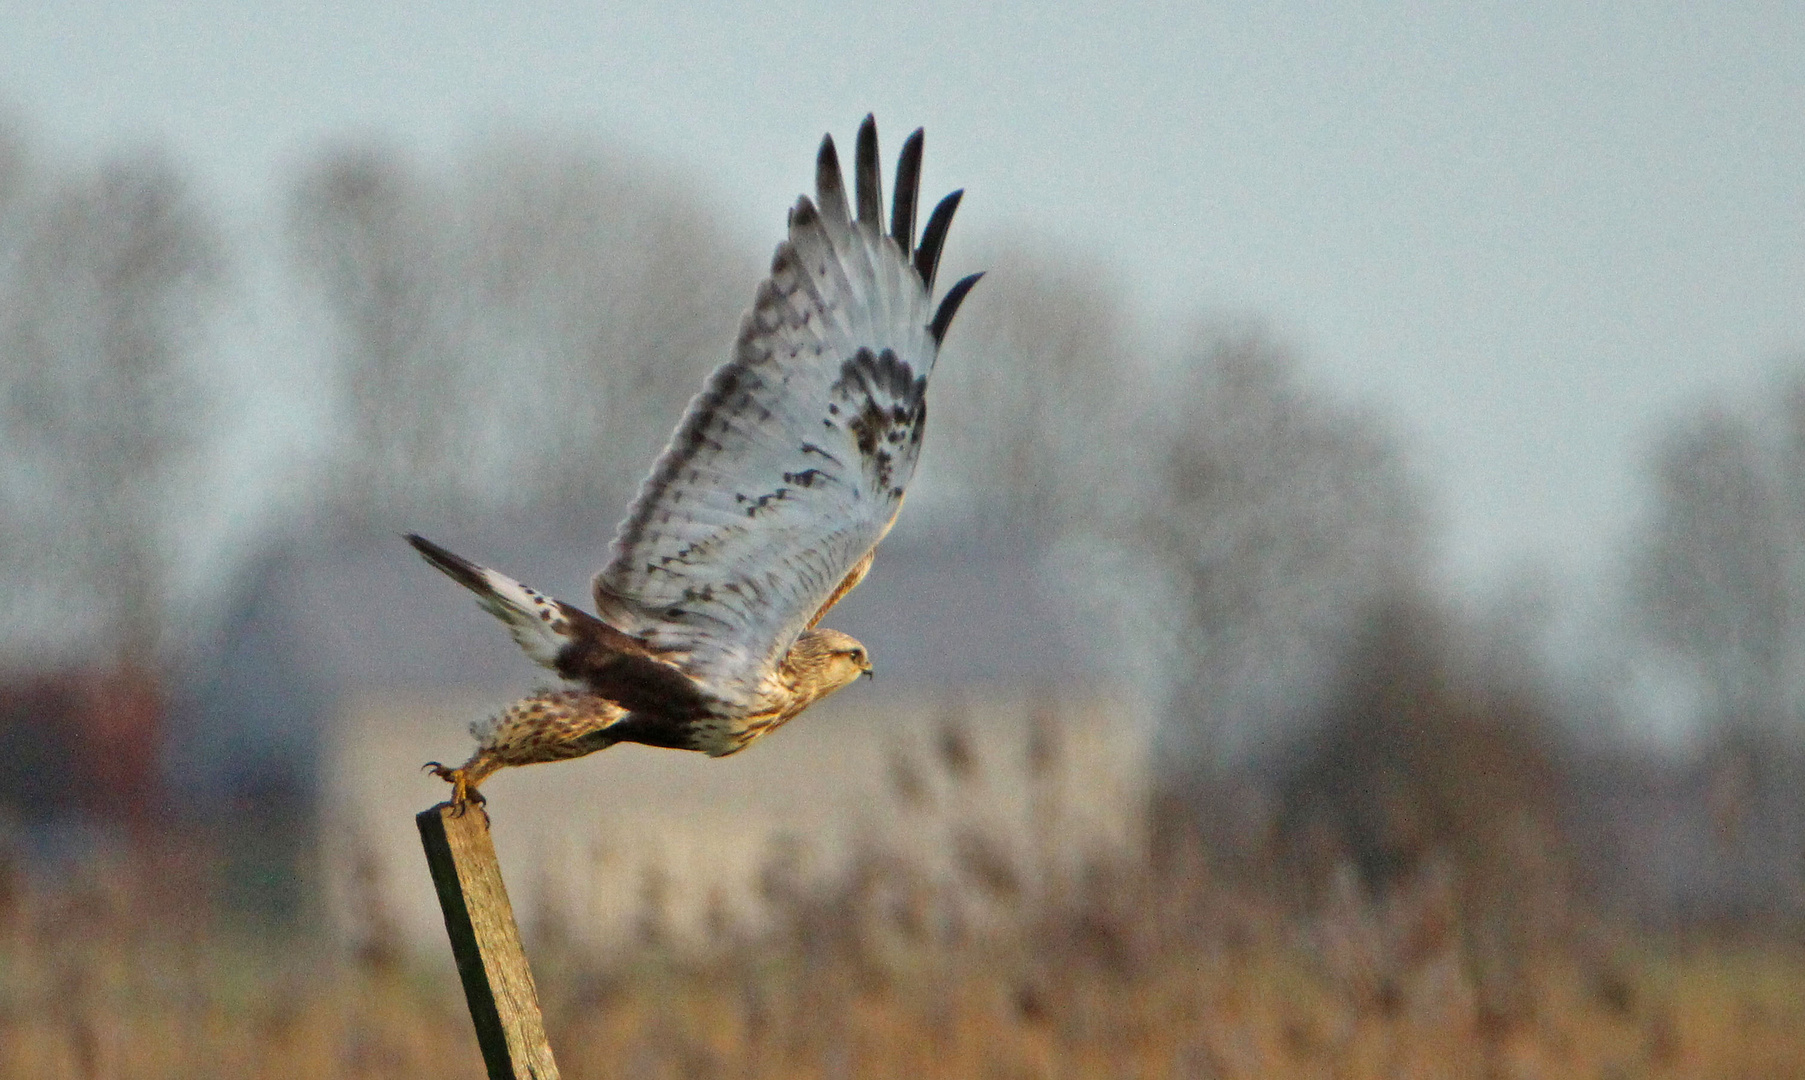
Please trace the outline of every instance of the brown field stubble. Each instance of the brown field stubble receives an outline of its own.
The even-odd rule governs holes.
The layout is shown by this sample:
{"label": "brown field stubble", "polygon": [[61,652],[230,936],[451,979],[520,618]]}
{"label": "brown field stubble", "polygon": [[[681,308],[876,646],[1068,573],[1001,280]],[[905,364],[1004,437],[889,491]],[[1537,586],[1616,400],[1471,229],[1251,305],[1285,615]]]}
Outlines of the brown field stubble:
{"label": "brown field stubble", "polygon": [[[676,945],[648,912],[639,941],[603,957],[563,948],[554,922],[528,929],[551,1038],[565,1077],[699,1078],[1548,1077],[1776,1077],[1805,1075],[1805,947],[1781,934],[1683,939],[1648,934],[1567,908],[1534,935],[1512,930],[1510,963],[1499,963],[1490,935],[1497,905],[1475,908],[1448,863],[1431,860],[1407,883],[1377,898],[1343,877],[1304,905],[1278,865],[1227,875],[1190,840],[1051,860],[1059,839],[1048,833],[1011,841],[959,830],[954,874],[932,872],[880,838],[871,838],[841,870],[807,878],[774,853],[759,927],[719,923],[707,942]],[[377,939],[343,947],[318,939],[252,934],[209,912],[201,873],[177,855],[139,852],[47,885],[9,864],[0,877],[0,1078],[344,1078],[481,1076],[468,1018],[446,969]],[[949,784],[963,783],[957,755],[917,763]],[[1031,751],[1022,782],[1036,783]]]}

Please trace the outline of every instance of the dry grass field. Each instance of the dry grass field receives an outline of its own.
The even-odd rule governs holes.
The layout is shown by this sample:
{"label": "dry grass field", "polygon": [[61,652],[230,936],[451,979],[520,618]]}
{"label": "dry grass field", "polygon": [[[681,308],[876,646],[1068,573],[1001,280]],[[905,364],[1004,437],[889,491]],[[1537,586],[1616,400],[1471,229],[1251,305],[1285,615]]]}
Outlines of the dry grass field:
{"label": "dry grass field", "polygon": [[[554,1047],[566,1078],[785,1078],[1644,1077],[1805,1077],[1805,946],[1781,932],[1659,937],[1595,917],[1566,895],[1480,895],[1462,882],[1503,880],[1435,857],[1377,897],[1344,872],[1304,890],[1281,863],[1230,868],[1151,812],[1145,840],[1070,858],[1055,825],[1025,836],[954,830],[950,865],[926,863],[915,848],[874,834],[829,871],[810,870],[790,848],[773,847],[759,872],[761,917],[752,922],[724,909],[701,940],[667,927],[667,896],[645,889],[630,939],[598,950],[551,912],[522,911]],[[411,948],[373,885],[355,936],[259,933],[214,911],[206,861],[148,840],[135,852],[50,883],[10,865],[0,876],[0,1078],[268,1078],[480,1077],[480,1058],[446,957]],[[965,783],[956,739],[915,762],[942,787]],[[1021,783],[1057,785],[1059,773],[1028,752]],[[900,769],[893,798],[921,779]],[[1041,790],[1038,806],[1057,806],[1059,791]]]}
{"label": "dry grass field", "polygon": [[[1805,951],[1793,944],[1655,941],[1599,931],[1524,959],[1499,988],[1462,945],[1474,929],[1433,895],[1312,920],[1285,914],[1282,905],[1131,866],[1099,867],[1096,879],[1014,926],[961,938],[955,929],[922,925],[905,886],[879,859],[832,891],[788,898],[783,929],[753,940],[728,931],[702,954],[676,955],[654,940],[601,962],[571,963],[544,932],[533,944],[552,1039],[565,1077],[959,1077],[1788,1077],[1805,1075]],[[474,1040],[448,971],[373,949],[322,956],[306,941],[255,942],[188,912],[147,909],[142,881],[122,868],[52,893],[15,889],[8,897],[0,973],[0,1078],[480,1077]]]}

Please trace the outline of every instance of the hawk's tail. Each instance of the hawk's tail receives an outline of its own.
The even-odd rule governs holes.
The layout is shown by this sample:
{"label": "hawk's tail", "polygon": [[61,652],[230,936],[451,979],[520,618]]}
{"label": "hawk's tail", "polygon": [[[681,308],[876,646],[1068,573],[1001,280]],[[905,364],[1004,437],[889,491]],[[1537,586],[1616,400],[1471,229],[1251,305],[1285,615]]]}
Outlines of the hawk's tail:
{"label": "hawk's tail", "polygon": [[574,633],[566,606],[560,602],[493,570],[475,564],[415,534],[407,534],[408,541],[431,564],[474,593],[480,606],[504,622],[515,640],[533,660],[556,671],[558,655],[572,640]]}

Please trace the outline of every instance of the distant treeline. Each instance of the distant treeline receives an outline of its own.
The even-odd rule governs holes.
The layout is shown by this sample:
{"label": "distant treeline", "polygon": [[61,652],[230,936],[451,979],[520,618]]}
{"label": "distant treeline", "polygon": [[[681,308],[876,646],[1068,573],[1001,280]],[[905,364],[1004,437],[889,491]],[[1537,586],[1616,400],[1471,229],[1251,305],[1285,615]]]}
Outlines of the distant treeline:
{"label": "distant treeline", "polygon": [[[271,529],[324,520],[393,531],[426,514],[527,511],[554,526],[605,535],[688,398],[727,349],[762,265],[720,223],[696,188],[656,167],[571,138],[500,138],[431,165],[380,141],[329,146],[308,156],[266,219],[279,239],[274,291],[250,287],[257,252],[199,192],[185,165],[154,146],[93,161],[59,160],[12,127],[0,143],[0,601],[9,615],[0,648],[10,670],[93,663],[160,669],[213,624],[236,566],[193,567],[196,542],[280,491]],[[949,341],[931,393],[932,433],[905,530],[998,533],[1041,555],[1123,680],[1145,686],[1167,724],[1163,755],[1178,773],[1260,755],[1334,710],[1348,663],[1379,612],[1433,601],[1434,511],[1386,418],[1315,391],[1285,349],[1255,324],[1200,324],[1174,348],[1151,348],[1133,328],[1109,272],[1036,236],[984,240],[980,205],[950,260],[991,271]],[[1475,658],[1469,677],[1542,695],[1557,722],[1598,732],[1636,727],[1635,709],[1665,701],[1710,729],[1796,734],[1805,694],[1805,381],[1789,380],[1764,411],[1706,407],[1651,433],[1649,514],[1627,546],[1620,616],[1591,670],[1547,679],[1548,630],[1564,607],[1558,592],[1473,619],[1442,613]],[[222,462],[256,439],[255,418],[291,406],[326,419],[263,494],[221,489]],[[305,363],[276,364],[244,327],[299,327]]]}

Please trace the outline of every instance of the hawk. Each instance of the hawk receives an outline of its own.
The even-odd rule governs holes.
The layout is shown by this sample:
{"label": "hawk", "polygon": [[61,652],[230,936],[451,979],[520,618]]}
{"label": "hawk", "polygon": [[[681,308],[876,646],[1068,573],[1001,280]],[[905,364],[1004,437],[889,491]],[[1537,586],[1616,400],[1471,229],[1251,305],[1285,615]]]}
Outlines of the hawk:
{"label": "hawk", "polygon": [[927,383],[949,325],[980,274],[964,277],[933,304],[937,264],[962,191],[953,191],[936,206],[916,243],[915,227],[923,132],[917,129],[902,145],[886,232],[875,122],[867,115],[857,135],[853,198],[849,203],[831,134],[819,146],[815,199],[800,197],[727,362],[712,373],[685,413],[616,532],[607,564],[593,580],[594,615],[409,534],[408,540],[428,561],[477,595],[478,604],[501,620],[531,659],[561,675],[570,686],[534,693],[473,728],[478,750],[457,769],[432,762],[425,767],[452,784],[457,807],[482,799],[476,786],[501,767],[575,758],[624,741],[728,756],[873,669],[866,648],[847,634],[818,626],[826,613],[864,578],[904,499],[924,438]]}

